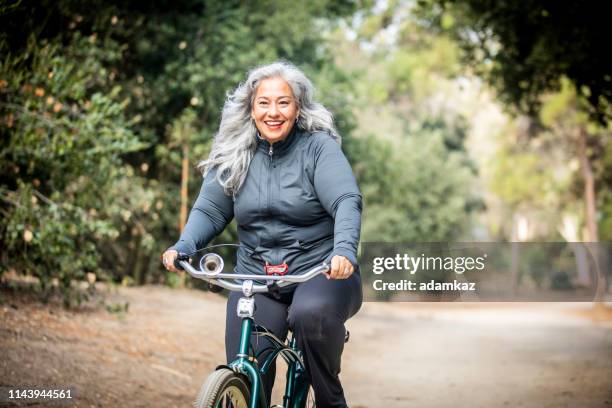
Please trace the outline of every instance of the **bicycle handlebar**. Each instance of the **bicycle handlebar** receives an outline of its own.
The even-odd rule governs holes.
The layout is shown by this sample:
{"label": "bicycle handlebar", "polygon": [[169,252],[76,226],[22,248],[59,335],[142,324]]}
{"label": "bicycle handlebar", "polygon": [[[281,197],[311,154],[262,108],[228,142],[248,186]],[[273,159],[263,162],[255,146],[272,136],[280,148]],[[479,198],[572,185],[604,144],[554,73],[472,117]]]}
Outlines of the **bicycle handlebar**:
{"label": "bicycle handlebar", "polygon": [[243,284],[240,284],[228,281],[227,279],[236,280],[238,279],[243,280],[257,281],[259,280],[272,281],[272,284],[267,285],[252,283],[251,293],[267,293],[272,289],[272,285],[276,284],[280,288],[295,283],[305,282],[319,274],[329,271],[329,265],[325,262],[303,274],[299,275],[285,275],[281,276],[273,275],[242,274],[226,273],[221,273],[214,271],[209,272],[194,268],[189,262],[187,257],[181,254],[177,259],[176,264],[186,271],[195,278],[204,280],[212,284],[222,287],[231,291],[243,291]]}

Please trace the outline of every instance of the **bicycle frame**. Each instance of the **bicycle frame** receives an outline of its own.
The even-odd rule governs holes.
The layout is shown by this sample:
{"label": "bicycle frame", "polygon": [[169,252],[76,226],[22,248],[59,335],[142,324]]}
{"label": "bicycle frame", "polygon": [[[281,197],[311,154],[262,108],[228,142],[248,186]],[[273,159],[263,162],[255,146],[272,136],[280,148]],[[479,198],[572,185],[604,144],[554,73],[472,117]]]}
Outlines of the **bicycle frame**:
{"label": "bicycle frame", "polygon": [[[245,316],[242,320],[241,335],[239,349],[235,359],[227,366],[231,369],[247,376],[251,383],[251,392],[250,408],[266,408],[270,406],[266,398],[261,376],[266,374],[279,355],[284,359],[288,366],[287,370],[285,392],[283,398],[283,408],[301,408],[305,406],[308,390],[310,384],[305,374],[306,372],[301,353],[297,347],[297,340],[293,335],[287,344],[261,326],[255,325],[253,319]],[[266,337],[273,345],[261,351],[256,355],[249,354],[250,341],[254,326],[256,335]],[[258,357],[267,352],[265,359],[260,363]]]}

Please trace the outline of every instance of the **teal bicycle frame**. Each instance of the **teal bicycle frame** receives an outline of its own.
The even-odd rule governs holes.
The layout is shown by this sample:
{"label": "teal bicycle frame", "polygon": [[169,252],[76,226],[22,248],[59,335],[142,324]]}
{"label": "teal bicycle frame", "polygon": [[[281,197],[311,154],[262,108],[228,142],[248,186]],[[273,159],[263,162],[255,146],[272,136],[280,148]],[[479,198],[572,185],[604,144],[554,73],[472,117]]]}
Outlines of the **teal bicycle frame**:
{"label": "teal bicycle frame", "polygon": [[[280,354],[288,365],[286,377],[286,383],[282,407],[287,408],[301,408],[305,406],[310,383],[307,377],[302,355],[297,346],[297,339],[293,336],[285,343],[261,326],[255,325],[252,318],[244,317],[242,323],[241,338],[238,353],[235,360],[227,366],[234,371],[244,374],[249,378],[251,385],[251,393],[250,408],[269,408],[269,403],[266,399],[265,393],[263,388],[262,375],[266,374]],[[266,337],[273,346],[260,351],[257,355],[249,354],[249,350],[254,326],[256,335]],[[259,357],[266,352],[267,354],[265,358],[260,364]]]}
{"label": "teal bicycle frame", "polygon": [[[301,352],[297,346],[297,339],[292,335],[286,343],[263,327],[255,324],[253,318],[255,307],[254,293],[267,293],[289,284],[304,282],[316,276],[329,270],[329,266],[324,263],[301,275],[272,276],[226,273],[222,273],[223,267],[223,259],[216,254],[206,254],[200,262],[201,270],[195,269],[188,261],[188,257],[181,254],[177,261],[179,266],[192,276],[233,291],[241,291],[244,296],[238,302],[237,314],[242,320],[241,335],[238,352],[235,359],[230,364],[217,367],[217,369],[228,368],[247,377],[250,383],[251,394],[248,408],[269,408],[262,382],[262,375],[266,374],[280,355],[288,365],[286,377],[285,393],[283,397],[283,408],[304,408],[307,400],[310,383]],[[253,332],[258,336],[265,337],[272,345],[255,355],[249,353],[252,348],[251,339]],[[265,280],[268,284],[253,283],[257,280]],[[263,363],[258,361],[266,353]]]}

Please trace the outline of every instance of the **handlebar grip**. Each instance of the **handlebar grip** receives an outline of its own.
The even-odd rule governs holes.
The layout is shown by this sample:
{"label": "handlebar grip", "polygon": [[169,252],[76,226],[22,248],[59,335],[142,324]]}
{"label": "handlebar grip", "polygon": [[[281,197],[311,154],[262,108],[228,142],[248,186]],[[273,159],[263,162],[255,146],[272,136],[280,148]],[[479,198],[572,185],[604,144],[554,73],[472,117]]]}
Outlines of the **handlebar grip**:
{"label": "handlebar grip", "polygon": [[174,261],[174,265],[176,269],[182,270],[184,269],[180,264],[181,261],[184,261],[189,262],[189,257],[187,254],[183,253],[179,253],[177,257]]}

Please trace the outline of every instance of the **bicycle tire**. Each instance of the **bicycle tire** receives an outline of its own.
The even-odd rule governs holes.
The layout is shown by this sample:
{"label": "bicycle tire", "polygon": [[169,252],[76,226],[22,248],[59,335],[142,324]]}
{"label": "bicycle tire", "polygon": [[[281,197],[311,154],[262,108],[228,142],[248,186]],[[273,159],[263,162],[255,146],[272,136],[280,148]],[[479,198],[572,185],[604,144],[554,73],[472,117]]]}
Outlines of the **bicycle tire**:
{"label": "bicycle tire", "polygon": [[236,373],[227,368],[223,368],[217,370],[210,374],[202,386],[194,404],[194,408],[248,408],[251,394],[248,382],[244,376]]}

